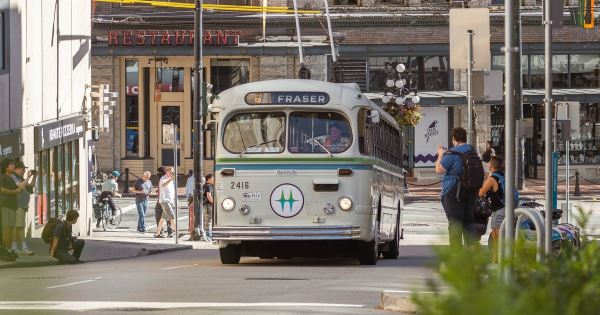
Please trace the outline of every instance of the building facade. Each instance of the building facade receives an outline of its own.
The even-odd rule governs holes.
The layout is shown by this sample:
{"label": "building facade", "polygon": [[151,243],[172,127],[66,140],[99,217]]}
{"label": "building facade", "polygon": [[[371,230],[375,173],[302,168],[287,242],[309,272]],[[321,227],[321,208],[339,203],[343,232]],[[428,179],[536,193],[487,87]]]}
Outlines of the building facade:
{"label": "building facade", "polygon": [[39,237],[43,227],[50,218],[61,217],[69,210],[74,209],[80,211],[80,219],[73,231],[83,236],[90,233],[89,223],[92,217],[91,195],[88,191],[88,118],[85,114],[90,105],[89,96],[90,72],[91,27],[90,23],[91,7],[89,1],[67,0],[50,1],[36,0],[27,1],[13,0],[0,0],[0,112],[0,143],[3,158],[19,159],[38,174],[37,185],[27,213],[27,236]]}
{"label": "building facade", "polygon": [[[503,70],[504,15],[501,1],[469,1],[463,2],[400,0],[330,0],[333,31],[343,82],[357,82],[366,94],[376,101],[380,100],[385,87],[387,62],[403,62],[414,79],[414,84],[423,96],[424,113],[435,118],[435,129],[404,127],[407,146],[404,166],[415,176],[422,179],[436,177],[432,168],[436,150],[420,151],[414,148],[426,148],[432,134],[442,135],[447,145],[449,131],[453,126],[466,126],[466,76],[465,71],[450,69],[449,28],[448,9],[457,6],[490,8],[491,70]],[[181,165],[186,169],[192,169],[192,143],[191,122],[193,51],[190,39],[193,28],[193,12],[126,5],[98,4],[95,12],[92,75],[94,83],[107,83],[119,88],[122,97],[115,113],[113,132],[101,135],[98,150],[103,169],[127,167],[139,174],[143,170],[171,163],[168,149],[159,142],[162,123],[174,122],[179,126],[183,143]],[[262,15],[235,13],[206,12],[204,22],[205,80],[213,84],[217,93],[233,85],[259,80],[297,77],[299,65],[293,16],[276,15],[263,21]],[[600,81],[600,46],[594,33],[574,26],[569,12],[574,1],[566,0],[562,26],[554,31],[554,88],[564,92],[558,101],[578,102],[581,116],[579,130],[592,129],[579,134],[577,149],[581,148],[572,163],[589,177],[599,176],[596,165],[600,160],[600,129],[596,134]],[[535,118],[536,136],[525,141],[526,177],[542,177],[543,145],[540,141],[542,102],[538,90],[543,88],[543,27],[541,23],[541,1],[522,1],[522,59],[524,98],[524,116]],[[325,17],[321,15],[305,15],[300,18],[306,65],[311,71],[312,79],[325,80],[332,78],[330,51]],[[503,154],[504,114],[503,101],[495,102],[479,102],[475,105],[477,148],[483,152],[485,141],[492,140],[498,153]],[[323,1],[300,1],[301,8],[323,9]],[[227,1],[227,4],[261,5],[262,1]],[[292,6],[292,1],[268,1],[269,5]],[[210,169],[210,149],[206,149],[209,159],[206,165]],[[209,133],[205,142],[211,144]]]}

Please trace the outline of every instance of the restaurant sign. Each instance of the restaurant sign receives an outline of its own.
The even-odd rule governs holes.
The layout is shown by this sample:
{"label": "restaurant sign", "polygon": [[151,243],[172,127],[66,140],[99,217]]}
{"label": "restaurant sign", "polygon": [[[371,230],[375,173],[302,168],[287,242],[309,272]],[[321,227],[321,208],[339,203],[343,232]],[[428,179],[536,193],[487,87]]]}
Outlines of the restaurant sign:
{"label": "restaurant sign", "polygon": [[[193,46],[195,34],[194,30],[126,30],[114,31],[108,31],[108,46]],[[202,41],[203,46],[237,46],[239,43],[239,39],[241,31],[231,30],[208,30],[203,32]]]}

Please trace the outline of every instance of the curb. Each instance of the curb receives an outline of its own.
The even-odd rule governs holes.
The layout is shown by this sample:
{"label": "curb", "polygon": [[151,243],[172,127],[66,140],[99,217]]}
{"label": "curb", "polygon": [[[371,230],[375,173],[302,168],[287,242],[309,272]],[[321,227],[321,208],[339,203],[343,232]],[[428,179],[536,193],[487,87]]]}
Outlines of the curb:
{"label": "curb", "polygon": [[416,305],[412,301],[409,294],[408,296],[405,292],[389,290],[381,292],[380,308],[384,310],[403,313],[404,314],[416,314],[418,310]]}
{"label": "curb", "polygon": [[[121,257],[104,259],[92,260],[86,260],[86,262],[100,262],[141,257],[158,254],[178,251],[185,250],[193,249],[193,245],[179,245],[181,246],[158,249],[152,249],[148,250],[143,247],[135,256],[125,257]],[[59,265],[57,260],[51,259],[53,260],[33,261],[20,261],[1,263],[0,265],[0,269],[17,268],[24,268],[41,267]]]}

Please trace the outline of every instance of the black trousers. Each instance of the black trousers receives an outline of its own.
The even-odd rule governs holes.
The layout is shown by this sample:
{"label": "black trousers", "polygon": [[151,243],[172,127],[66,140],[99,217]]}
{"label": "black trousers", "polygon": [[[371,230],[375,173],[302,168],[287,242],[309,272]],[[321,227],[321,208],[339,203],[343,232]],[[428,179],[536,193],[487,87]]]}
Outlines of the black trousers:
{"label": "black trousers", "polygon": [[[163,211],[162,207],[158,201],[155,206],[155,218],[157,227],[162,216]],[[173,233],[173,231],[169,222],[168,221],[166,222],[167,226],[167,233],[169,234]]]}
{"label": "black trousers", "polygon": [[73,254],[70,254],[66,245],[61,245],[59,242],[58,248],[55,250],[54,257],[58,259],[60,264],[75,264],[78,262],[86,241],[77,239],[72,242],[73,250]]}
{"label": "black trousers", "polygon": [[110,192],[102,192],[98,198],[99,198],[99,201],[101,201],[105,198],[109,199],[107,201],[107,202],[112,212],[113,217],[114,216],[116,212],[116,206],[112,197],[113,197],[113,194]]}
{"label": "black trousers", "polygon": [[460,198],[457,198],[457,191],[460,184],[456,184],[449,192],[441,197],[441,200],[448,222],[449,239],[451,247],[459,247],[463,245],[463,238],[465,245],[473,245],[476,241],[476,232],[474,218],[474,211],[477,195],[476,191],[461,190],[460,194]]}

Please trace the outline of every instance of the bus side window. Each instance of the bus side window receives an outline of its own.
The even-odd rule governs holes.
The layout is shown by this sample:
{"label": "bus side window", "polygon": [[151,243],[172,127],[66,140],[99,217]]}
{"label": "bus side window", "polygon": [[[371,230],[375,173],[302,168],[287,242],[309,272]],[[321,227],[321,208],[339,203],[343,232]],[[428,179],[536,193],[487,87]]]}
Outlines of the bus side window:
{"label": "bus side window", "polygon": [[358,114],[358,134],[359,152],[362,154],[368,154],[368,152],[367,145],[368,147],[367,130],[368,126],[367,125],[367,118],[369,113],[369,109],[361,109]]}

